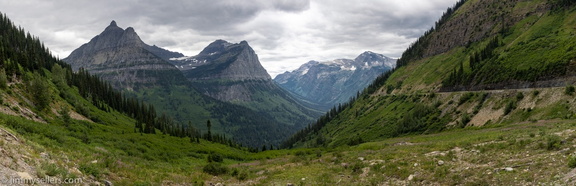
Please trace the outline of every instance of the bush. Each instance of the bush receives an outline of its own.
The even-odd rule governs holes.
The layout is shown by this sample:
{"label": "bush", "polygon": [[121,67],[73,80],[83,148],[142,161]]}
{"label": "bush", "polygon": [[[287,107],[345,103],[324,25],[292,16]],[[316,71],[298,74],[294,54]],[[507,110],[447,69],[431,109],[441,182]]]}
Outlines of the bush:
{"label": "bush", "polygon": [[551,135],[547,137],[547,141],[546,146],[547,150],[556,150],[560,149],[560,148],[562,141],[560,137],[556,135]]}
{"label": "bush", "polygon": [[517,106],[515,101],[509,101],[506,105],[504,111],[504,115],[507,115],[508,114],[515,109],[516,109]]}
{"label": "bush", "polygon": [[94,165],[96,164],[82,164],[81,166],[80,164],[79,170],[83,173],[87,175],[91,175],[97,178],[99,178],[101,173],[99,169]]}
{"label": "bush", "polygon": [[217,153],[211,153],[207,158],[208,162],[223,162],[223,158],[224,160],[223,156]]}
{"label": "bush", "polygon": [[234,168],[231,173],[231,176],[238,178],[237,179],[242,181],[247,179],[248,175],[247,170],[239,170],[238,168]]}
{"label": "bush", "polygon": [[568,95],[573,95],[573,94],[576,90],[574,86],[570,85],[571,86],[567,86],[565,89],[565,93]]}
{"label": "bush", "polygon": [[33,78],[30,84],[30,90],[29,90],[32,94],[34,103],[37,107],[40,110],[42,110],[47,109],[51,102],[51,96],[49,88],[49,84],[42,79],[43,78],[38,75]]}
{"label": "bush", "polygon": [[210,174],[215,176],[225,174],[228,172],[228,168],[219,163],[216,163],[212,162],[203,167],[203,172]]}
{"label": "bush", "polygon": [[474,93],[470,92],[466,93],[460,97],[458,105],[462,105],[463,104],[469,100],[474,96]]}
{"label": "bush", "polygon": [[571,168],[576,168],[576,156],[572,155],[574,156],[570,156],[568,162],[568,166]]}
{"label": "bush", "polygon": [[524,97],[524,96],[522,92],[518,92],[516,96],[516,100],[519,101],[521,101]]}

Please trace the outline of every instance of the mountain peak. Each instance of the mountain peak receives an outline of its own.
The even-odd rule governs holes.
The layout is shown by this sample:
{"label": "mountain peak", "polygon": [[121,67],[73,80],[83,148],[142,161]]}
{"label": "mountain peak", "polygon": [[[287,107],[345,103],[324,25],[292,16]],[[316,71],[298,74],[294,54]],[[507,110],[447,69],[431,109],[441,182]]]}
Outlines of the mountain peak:
{"label": "mountain peak", "polygon": [[128,27],[128,29],[127,27],[125,31],[128,33],[135,33],[135,31],[133,27]]}
{"label": "mountain peak", "polygon": [[211,43],[198,54],[201,55],[211,55],[216,53],[225,51],[227,46],[233,45],[227,41],[220,39],[217,40]]}
{"label": "mountain peak", "polygon": [[117,22],[116,24],[115,20],[112,20],[109,26],[110,27],[117,27]]}
{"label": "mountain peak", "polygon": [[188,61],[194,61],[187,66],[194,66],[196,67],[186,72],[188,78],[192,80],[204,79],[218,79],[241,80],[269,80],[272,78],[262,66],[254,50],[250,47],[246,41],[243,41],[239,43],[230,43],[224,40],[216,40],[203,49],[198,55],[188,59]]}

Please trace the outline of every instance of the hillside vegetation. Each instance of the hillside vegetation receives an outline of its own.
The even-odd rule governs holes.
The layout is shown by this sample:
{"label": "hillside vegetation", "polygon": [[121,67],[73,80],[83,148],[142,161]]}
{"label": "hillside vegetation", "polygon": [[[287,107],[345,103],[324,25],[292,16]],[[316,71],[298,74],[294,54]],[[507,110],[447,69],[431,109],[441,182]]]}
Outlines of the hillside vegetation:
{"label": "hillside vegetation", "polygon": [[[0,48],[4,73],[0,73],[0,93],[2,102],[0,118],[0,175],[19,176],[25,173],[31,177],[80,178],[86,183],[104,183],[108,181],[118,185],[202,185],[221,183],[235,185],[493,185],[576,185],[576,134],[576,92],[573,65],[576,54],[573,48],[576,38],[576,8],[573,1],[470,0],[461,1],[447,11],[433,28],[406,50],[396,69],[382,75],[360,94],[349,102],[335,107],[315,122],[282,144],[289,149],[277,150],[266,145],[252,152],[216,135],[198,136],[196,132],[147,120],[152,113],[169,108],[151,108],[141,101],[122,99],[149,113],[139,116],[129,109],[115,106],[95,90],[105,90],[76,85],[64,77],[94,77],[71,72],[69,67],[52,57],[39,41],[17,28],[4,16],[1,26]],[[161,92],[169,98],[170,92],[151,90]],[[206,130],[212,125],[206,122]],[[170,101],[160,99],[147,101]]]}
{"label": "hillside vegetation", "polygon": [[82,70],[73,73],[70,66],[51,55],[38,38],[33,37],[22,29],[15,27],[6,15],[0,15],[0,22],[0,133],[0,158],[0,177],[2,181],[18,178],[28,179],[47,178],[63,181],[67,179],[78,180],[85,184],[96,184],[110,182],[121,185],[136,184],[136,185],[183,184],[200,183],[212,177],[202,169],[208,165],[208,156],[216,156],[220,158],[216,165],[221,167],[234,162],[264,158],[253,153],[220,135],[203,132],[177,125],[161,114],[157,114],[154,107],[113,90],[109,84]]}
{"label": "hillside vegetation", "polygon": [[[461,1],[453,8],[449,9],[436,26],[423,36],[405,52],[399,62],[399,66],[391,73],[384,74],[360,95],[357,99],[332,113],[327,113],[325,120],[312,125],[290,140],[284,146],[328,146],[353,145],[363,142],[410,134],[432,133],[454,128],[557,118],[573,118],[573,94],[565,93],[564,89],[570,89],[570,84],[574,83],[572,66],[576,58],[576,50],[573,49],[576,42],[576,30],[573,26],[576,22],[576,12],[573,6],[558,6],[558,1]],[[561,87],[546,89],[527,89],[538,87]],[[482,90],[504,89],[500,91],[482,91]],[[463,92],[449,92],[456,90],[467,90]],[[478,33],[483,37],[475,37]]]}

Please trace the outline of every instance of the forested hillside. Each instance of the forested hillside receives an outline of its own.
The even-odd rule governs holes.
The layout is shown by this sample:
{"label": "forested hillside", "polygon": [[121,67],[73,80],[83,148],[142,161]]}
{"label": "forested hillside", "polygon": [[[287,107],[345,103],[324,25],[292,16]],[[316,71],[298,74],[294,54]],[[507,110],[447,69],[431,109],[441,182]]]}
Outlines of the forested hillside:
{"label": "forested hillside", "polygon": [[[0,146],[3,150],[1,154],[4,163],[0,164],[0,179],[20,178],[31,179],[50,177],[57,180],[78,179],[87,184],[97,184],[107,182],[123,184],[144,183],[160,183],[164,180],[171,180],[171,183],[192,183],[190,179],[181,179],[176,175],[189,174],[191,169],[198,174],[203,174],[201,169],[208,154],[218,154],[219,162],[225,159],[245,160],[254,158],[247,150],[257,151],[261,150],[245,148],[222,136],[210,132],[210,121],[206,121],[208,131],[203,131],[177,124],[162,114],[158,114],[153,106],[118,92],[108,83],[82,69],[74,73],[70,66],[53,56],[40,40],[14,25],[3,13],[0,17],[0,109]],[[174,174],[150,175],[149,172],[165,172],[177,170]]]}
{"label": "forested hillside", "polygon": [[[332,110],[316,122],[298,133],[285,143],[284,147],[297,146],[328,146],[355,145],[359,143],[409,134],[433,133],[456,128],[556,118],[574,118],[574,109],[571,94],[575,71],[573,67],[576,62],[575,37],[576,11],[571,1],[467,1],[463,0],[447,10],[435,26],[427,32],[405,51],[398,63],[398,67],[390,73],[383,74],[356,99]],[[479,92],[451,92],[463,90]],[[481,90],[503,90],[504,91],[481,91]],[[548,89],[544,87],[561,87]]]}

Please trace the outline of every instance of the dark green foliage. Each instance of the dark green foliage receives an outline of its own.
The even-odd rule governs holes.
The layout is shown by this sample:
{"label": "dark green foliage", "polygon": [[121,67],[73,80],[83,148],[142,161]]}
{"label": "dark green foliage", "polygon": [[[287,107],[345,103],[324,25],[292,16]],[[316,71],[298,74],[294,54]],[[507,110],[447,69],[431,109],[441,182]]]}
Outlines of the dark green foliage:
{"label": "dark green foliage", "polygon": [[567,8],[576,4],[576,1],[572,0],[551,0],[549,3],[556,9],[558,9]]}
{"label": "dark green foliage", "polygon": [[573,155],[569,157],[568,162],[568,167],[571,168],[576,168],[576,156]]}
{"label": "dark green foliage", "polygon": [[97,164],[86,163],[88,164],[84,164],[80,165],[79,170],[83,173],[87,175],[91,175],[97,178],[99,178],[101,174],[101,172],[97,166],[95,165]]}
{"label": "dark green foliage", "polygon": [[0,69],[0,89],[4,89],[4,90],[8,88],[8,84],[7,86],[8,81],[6,73],[4,69]]}
{"label": "dark green foliage", "polygon": [[65,126],[66,125],[70,124],[71,120],[70,114],[70,110],[69,108],[65,106],[61,106],[60,110],[57,112],[59,113],[61,117],[64,122]]}
{"label": "dark green foliage", "polygon": [[524,98],[524,94],[522,92],[518,92],[516,95],[516,100],[519,101],[520,101]]}
{"label": "dark green foliage", "polygon": [[217,153],[212,153],[208,155],[207,160],[209,162],[215,162],[219,163],[223,162],[224,159],[222,155]]}
{"label": "dark green foliage", "polygon": [[362,137],[358,136],[355,137],[349,140],[348,144],[346,145],[355,146],[353,145],[358,145],[364,143],[364,139],[363,141]]}
{"label": "dark green foliage", "polygon": [[474,97],[475,94],[471,92],[469,92],[464,94],[460,97],[458,105],[461,105],[465,103],[473,97]]}
{"label": "dark green foliage", "polygon": [[203,167],[203,172],[210,174],[215,176],[220,175],[226,174],[228,172],[228,168],[225,166],[219,163],[216,163],[212,162]]}
{"label": "dark green foliage", "polygon": [[414,132],[423,132],[427,130],[429,125],[430,125],[438,119],[436,115],[439,113],[439,110],[429,106],[421,104],[416,104],[409,112],[405,113],[401,120],[397,123],[398,127],[397,130],[398,134],[402,134]]}
{"label": "dark green foliage", "polygon": [[[328,123],[337,117],[338,114],[347,109],[351,107],[354,102],[358,98],[352,97],[349,102],[342,104],[338,104],[340,105],[334,107],[323,116],[322,116],[314,123],[309,125],[305,128],[297,132],[289,138],[283,142],[280,147],[283,148],[290,148],[297,142],[305,140],[305,136],[306,137],[311,134],[317,134],[320,129],[321,129]],[[321,142],[317,145],[323,146],[326,141],[323,137],[316,142]],[[370,87],[367,87],[361,95],[368,95]],[[391,71],[387,72],[388,73]],[[376,90],[371,90],[374,91]]]}
{"label": "dark green foliage", "polygon": [[561,138],[559,136],[555,135],[549,135],[546,139],[546,149],[549,150],[559,150],[561,146],[562,142]]}
{"label": "dark green foliage", "polygon": [[464,128],[471,120],[471,118],[468,113],[464,113],[462,117],[460,122],[461,126],[461,128]]}
{"label": "dark green foliage", "polygon": [[514,100],[510,100],[510,102],[509,100],[505,106],[504,111],[504,115],[506,115],[510,113],[511,111],[515,110],[517,106],[517,102]]}
{"label": "dark green foliage", "polygon": [[32,95],[34,102],[35,106],[40,110],[43,110],[47,108],[50,104],[52,100],[50,92],[48,83],[41,77],[39,75],[35,75],[31,82],[30,83],[30,87],[29,89]]}
{"label": "dark green foliage", "polygon": [[448,77],[448,78],[443,81],[443,87],[449,87],[459,85],[467,85],[473,83],[475,78],[482,68],[487,62],[486,62],[494,57],[494,50],[500,46],[501,44],[499,37],[493,37],[490,41],[485,47],[478,52],[474,52],[470,55],[469,59],[469,63],[470,71],[466,71],[464,68],[463,62],[460,63],[458,68],[453,70],[453,71]]}
{"label": "dark green foliage", "polygon": [[571,86],[566,86],[565,90],[565,94],[569,95],[573,95],[575,91],[576,90],[574,86],[570,85]]}

